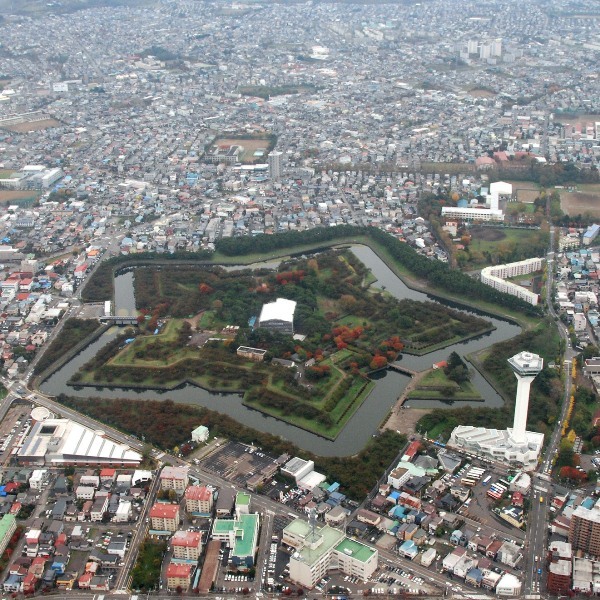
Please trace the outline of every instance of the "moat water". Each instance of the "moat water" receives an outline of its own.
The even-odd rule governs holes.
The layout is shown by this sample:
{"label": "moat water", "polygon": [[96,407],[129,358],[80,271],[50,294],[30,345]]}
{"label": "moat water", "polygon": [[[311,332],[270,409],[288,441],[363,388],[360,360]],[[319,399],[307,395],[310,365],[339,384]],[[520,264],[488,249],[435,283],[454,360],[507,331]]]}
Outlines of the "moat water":
{"label": "moat water", "polygon": [[[242,403],[242,398],[235,394],[212,394],[195,386],[188,385],[166,392],[148,390],[140,391],[124,388],[81,388],[76,390],[67,384],[73,374],[119,333],[116,327],[106,332],[45,381],[40,388],[48,395],[66,394],[81,397],[123,398],[144,400],[171,399],[176,402],[200,405],[229,415],[244,424],[257,430],[276,434],[321,456],[345,456],[355,454],[362,449],[375,432],[410,380],[408,376],[390,370],[377,375],[375,388],[348,422],[334,442],[246,407]],[[462,356],[481,350],[495,343],[509,339],[520,333],[520,327],[508,321],[477,313],[490,321],[495,327],[494,331],[422,356],[401,355],[401,364],[413,371],[425,370],[434,363],[446,359],[453,350]],[[372,272],[377,279],[376,287],[381,287],[398,298],[440,302],[454,308],[463,308],[408,288],[371,249],[365,246],[353,246],[352,251]],[[133,285],[134,273],[129,271],[115,277],[115,315],[136,315]],[[475,373],[472,382],[485,400],[475,406],[502,406],[503,400],[479,373]],[[464,402],[447,403],[423,400],[410,402],[411,407],[435,408],[444,409],[468,404]],[[243,267],[277,267],[276,261]]]}

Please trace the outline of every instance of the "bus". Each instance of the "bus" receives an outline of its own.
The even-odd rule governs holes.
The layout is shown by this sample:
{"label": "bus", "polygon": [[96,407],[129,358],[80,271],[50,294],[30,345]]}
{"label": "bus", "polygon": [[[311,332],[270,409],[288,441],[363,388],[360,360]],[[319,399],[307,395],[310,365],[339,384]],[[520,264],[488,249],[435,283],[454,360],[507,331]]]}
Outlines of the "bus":
{"label": "bus", "polygon": [[506,481],[502,479],[499,479],[498,482],[499,483],[503,485],[507,488],[510,486],[509,482]]}
{"label": "bus", "polygon": [[462,478],[461,480],[461,484],[466,486],[468,487],[472,487],[476,485],[477,483],[477,481],[473,479],[466,477],[468,478]]}
{"label": "bus", "polygon": [[485,486],[488,484],[491,479],[491,475],[489,475],[482,481],[482,485]]}

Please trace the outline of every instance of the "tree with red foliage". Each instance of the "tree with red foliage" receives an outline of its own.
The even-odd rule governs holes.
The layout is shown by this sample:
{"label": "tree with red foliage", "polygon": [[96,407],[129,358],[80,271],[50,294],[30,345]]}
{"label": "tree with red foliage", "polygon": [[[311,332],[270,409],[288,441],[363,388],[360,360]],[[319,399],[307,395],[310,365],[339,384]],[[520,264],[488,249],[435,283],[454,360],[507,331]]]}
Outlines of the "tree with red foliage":
{"label": "tree with red foliage", "polygon": [[369,365],[371,369],[375,370],[383,368],[387,366],[388,362],[387,358],[385,356],[379,355],[375,355],[371,361]]}
{"label": "tree with red foliage", "polygon": [[209,285],[205,283],[201,283],[199,286],[199,292],[203,295],[208,295],[214,292],[214,289]]}

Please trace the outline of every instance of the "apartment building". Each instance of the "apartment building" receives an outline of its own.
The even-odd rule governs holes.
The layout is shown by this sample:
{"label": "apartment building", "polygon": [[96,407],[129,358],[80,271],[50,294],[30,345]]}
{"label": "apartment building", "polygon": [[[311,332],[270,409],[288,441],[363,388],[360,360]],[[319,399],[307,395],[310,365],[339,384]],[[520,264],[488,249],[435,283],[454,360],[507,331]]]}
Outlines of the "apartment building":
{"label": "apartment building", "polygon": [[188,475],[189,467],[178,467],[168,466],[163,468],[160,477],[160,482],[161,490],[168,490],[172,489],[176,491],[179,496],[183,495],[188,484]]}
{"label": "apartment building", "polygon": [[209,514],[212,512],[213,504],[213,496],[212,491],[205,486],[190,486],[185,491],[184,497],[186,506],[186,512],[194,514]]}
{"label": "apartment building", "polygon": [[190,587],[193,570],[193,565],[185,563],[173,563],[173,562],[168,565],[166,574],[167,580],[167,589],[170,591],[175,591],[180,587],[182,591],[186,591]]}
{"label": "apartment building", "polygon": [[171,544],[173,552],[173,559],[188,560],[198,560],[202,547],[202,535],[200,532],[186,531],[176,531],[171,540]]}
{"label": "apartment building", "polygon": [[568,538],[574,552],[580,550],[595,557],[600,557],[600,509],[596,503],[590,510],[581,505],[576,508],[572,515]]}
{"label": "apartment building", "polygon": [[151,508],[149,516],[151,520],[152,529],[160,531],[167,531],[174,532],[178,529],[180,517],[179,512],[179,506],[175,504],[156,503]]}

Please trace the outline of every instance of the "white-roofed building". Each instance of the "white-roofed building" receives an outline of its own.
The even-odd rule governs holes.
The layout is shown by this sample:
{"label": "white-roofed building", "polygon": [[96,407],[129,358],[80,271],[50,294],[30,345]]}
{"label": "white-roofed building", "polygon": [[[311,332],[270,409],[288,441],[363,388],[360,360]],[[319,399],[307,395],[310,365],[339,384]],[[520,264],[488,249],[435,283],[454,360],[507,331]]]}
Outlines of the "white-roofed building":
{"label": "white-roofed building", "polygon": [[281,298],[277,298],[274,302],[268,303],[263,305],[258,322],[258,327],[293,335],[294,331],[293,326],[294,315],[297,302],[290,300]]}
{"label": "white-roofed building", "polygon": [[74,421],[67,419],[47,419],[34,424],[17,455],[18,462],[22,464],[37,465],[90,464],[99,465],[132,466],[138,465],[142,459],[142,455],[127,446],[108,439],[103,432],[94,431]]}

